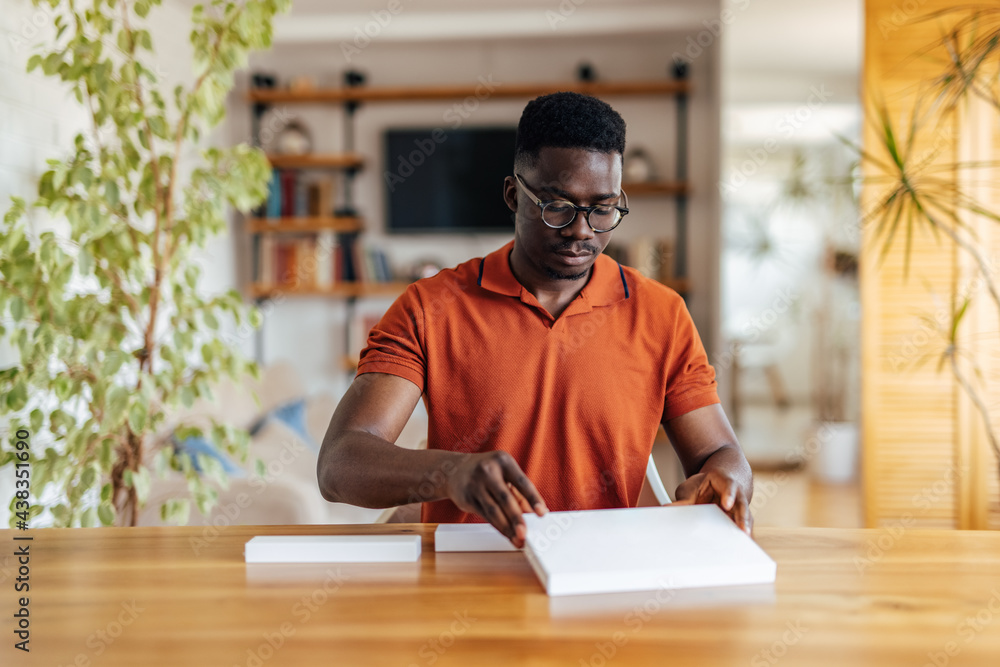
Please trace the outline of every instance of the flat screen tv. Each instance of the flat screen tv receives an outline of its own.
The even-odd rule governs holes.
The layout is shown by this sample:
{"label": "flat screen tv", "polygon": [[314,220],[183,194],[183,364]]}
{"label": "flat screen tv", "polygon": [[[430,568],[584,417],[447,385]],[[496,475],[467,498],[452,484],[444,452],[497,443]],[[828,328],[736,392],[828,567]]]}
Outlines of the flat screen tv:
{"label": "flat screen tv", "polygon": [[512,174],[516,127],[477,127],[452,129],[435,128],[419,129],[388,129],[385,134],[385,158],[383,180],[387,195],[387,230],[391,233],[513,233],[512,213],[505,205],[502,197],[504,177]]}

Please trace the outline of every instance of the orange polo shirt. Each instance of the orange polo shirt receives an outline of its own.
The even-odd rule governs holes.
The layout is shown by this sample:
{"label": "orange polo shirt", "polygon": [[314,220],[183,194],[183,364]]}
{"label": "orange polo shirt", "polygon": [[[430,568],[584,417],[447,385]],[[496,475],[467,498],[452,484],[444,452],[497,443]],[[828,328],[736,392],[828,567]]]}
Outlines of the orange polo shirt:
{"label": "orange polo shirt", "polygon": [[[557,320],[515,278],[508,263],[513,241],[498,250],[411,284],[371,331],[357,373],[379,372],[406,378],[421,388],[429,417],[428,448],[470,453],[503,450],[511,454],[553,511],[635,506],[659,422],[717,402],[715,375],[682,297],[674,291],[603,255],[597,257],[588,283]],[[483,521],[478,516],[460,511],[449,499],[423,504],[422,521],[444,523]]]}

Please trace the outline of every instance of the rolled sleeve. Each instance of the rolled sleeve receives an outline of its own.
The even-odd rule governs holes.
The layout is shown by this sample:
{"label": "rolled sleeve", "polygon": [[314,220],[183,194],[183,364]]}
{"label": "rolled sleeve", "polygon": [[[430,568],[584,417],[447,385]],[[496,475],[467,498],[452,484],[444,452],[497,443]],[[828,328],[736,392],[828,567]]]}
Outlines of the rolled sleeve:
{"label": "rolled sleeve", "polygon": [[416,285],[411,285],[390,307],[369,333],[366,346],[361,353],[357,374],[377,372],[395,375],[411,381],[423,391],[426,387],[426,357],[423,338],[424,312]]}
{"label": "rolled sleeve", "polygon": [[674,331],[667,367],[663,421],[675,418],[699,408],[714,404],[720,403],[714,369],[709,362],[703,345],[686,305],[680,300],[676,311]]}

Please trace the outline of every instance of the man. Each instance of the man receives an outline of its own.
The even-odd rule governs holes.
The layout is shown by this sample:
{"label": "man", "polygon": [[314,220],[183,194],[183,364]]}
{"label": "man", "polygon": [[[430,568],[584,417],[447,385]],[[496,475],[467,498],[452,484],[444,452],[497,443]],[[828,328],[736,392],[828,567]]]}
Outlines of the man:
{"label": "man", "polygon": [[[355,379],[334,414],[319,455],[318,480],[325,499],[377,508],[421,502],[423,522],[488,521],[520,547],[527,532],[521,513],[635,506],[656,431],[662,422],[688,476],[675,492],[678,503],[716,503],[743,529],[750,532],[751,471],[717,398],[714,374],[682,298],[676,292],[601,254],[628,208],[621,184],[626,125],[618,113],[598,99],[573,93],[557,93],[536,98],[526,106],[518,125],[513,174],[505,179],[502,197],[515,215],[514,240],[495,252],[412,284],[372,330]],[[412,451],[393,445],[422,395],[429,414],[428,450]]]}

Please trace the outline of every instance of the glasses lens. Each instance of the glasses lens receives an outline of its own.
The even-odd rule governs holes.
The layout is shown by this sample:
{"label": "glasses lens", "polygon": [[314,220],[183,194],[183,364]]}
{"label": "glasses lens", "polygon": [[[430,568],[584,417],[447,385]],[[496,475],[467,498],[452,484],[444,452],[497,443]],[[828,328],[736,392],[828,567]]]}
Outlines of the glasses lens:
{"label": "glasses lens", "polygon": [[[542,209],[542,218],[544,222],[553,227],[561,227],[567,225],[574,220],[577,214],[577,209],[568,202],[557,200],[545,204]],[[589,215],[589,223],[596,231],[605,231],[614,228],[622,218],[619,210],[613,206],[596,206]]]}
{"label": "glasses lens", "polygon": [[612,229],[618,222],[620,218],[620,211],[616,208],[612,206],[598,206],[591,211],[589,218],[589,222],[594,229],[600,231]]}
{"label": "glasses lens", "polygon": [[576,215],[576,211],[574,207],[567,202],[561,201],[552,201],[544,205],[542,209],[542,219],[548,224],[554,226],[562,226],[571,222]]}

